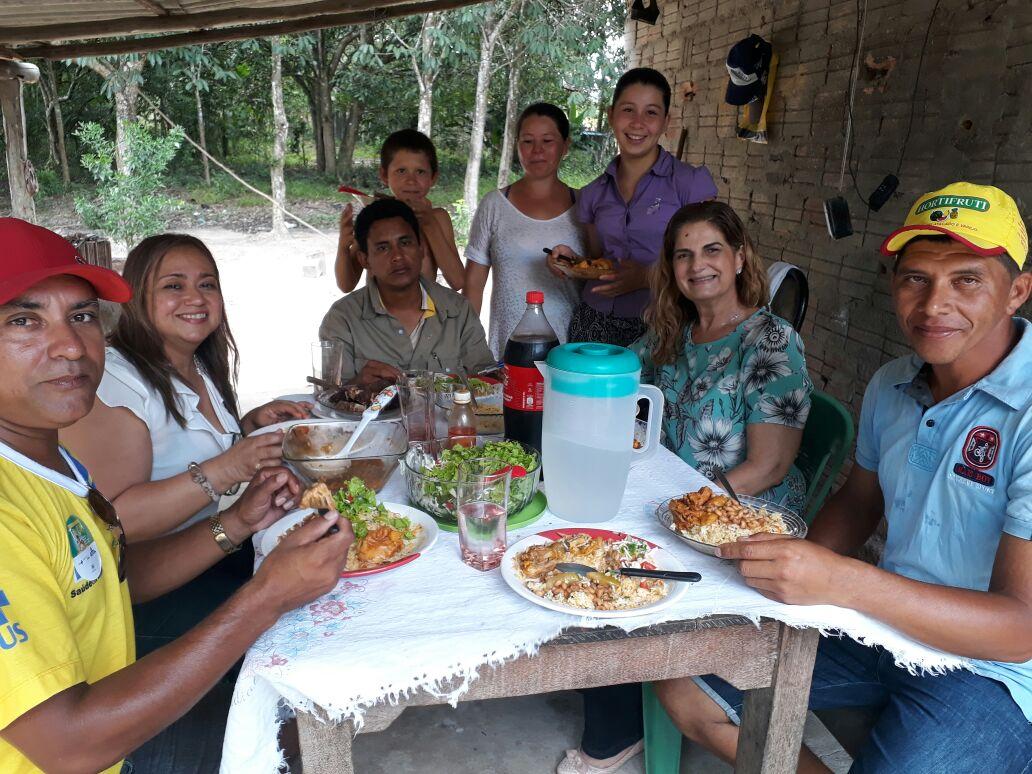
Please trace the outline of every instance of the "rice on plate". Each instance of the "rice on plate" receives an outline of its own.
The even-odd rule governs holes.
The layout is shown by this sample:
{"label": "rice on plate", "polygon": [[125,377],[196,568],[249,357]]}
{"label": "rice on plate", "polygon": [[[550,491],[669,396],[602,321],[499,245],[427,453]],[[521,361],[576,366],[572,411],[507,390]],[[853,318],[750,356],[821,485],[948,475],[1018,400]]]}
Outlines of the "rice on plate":
{"label": "rice on plate", "polygon": [[[650,606],[669,594],[669,585],[662,580],[626,577],[616,572],[622,567],[657,568],[650,559],[652,548],[644,541],[627,535],[615,540],[581,533],[564,536],[549,543],[531,546],[515,556],[513,562],[516,577],[534,594],[557,604],[587,610],[629,610]],[[591,566],[596,571],[583,575],[559,571],[555,565],[561,562],[571,562]]]}

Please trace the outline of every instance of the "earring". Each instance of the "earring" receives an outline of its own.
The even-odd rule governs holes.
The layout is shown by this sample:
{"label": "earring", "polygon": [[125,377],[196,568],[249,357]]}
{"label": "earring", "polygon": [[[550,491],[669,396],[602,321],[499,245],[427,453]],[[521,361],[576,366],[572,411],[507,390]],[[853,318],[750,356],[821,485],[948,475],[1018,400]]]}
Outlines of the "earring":
{"label": "earring", "polygon": [[743,268],[739,267],[736,272],[736,275],[741,275],[742,271],[742,269]]}

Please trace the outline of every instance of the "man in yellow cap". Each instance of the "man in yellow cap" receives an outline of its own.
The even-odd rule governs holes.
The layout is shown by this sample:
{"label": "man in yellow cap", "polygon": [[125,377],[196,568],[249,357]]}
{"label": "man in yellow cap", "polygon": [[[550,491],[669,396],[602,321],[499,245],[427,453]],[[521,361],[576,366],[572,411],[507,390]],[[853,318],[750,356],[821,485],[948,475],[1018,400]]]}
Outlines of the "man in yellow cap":
{"label": "man in yellow cap", "polygon": [[[1032,275],[1023,271],[1028,251],[1027,234],[1015,201],[999,188],[958,182],[918,198],[902,227],[886,238],[881,251],[893,258],[892,293],[898,321],[915,354],[886,363],[868,385],[863,402],[854,465],[844,486],[820,511],[806,541],[761,534],[719,547],[720,556],[735,560],[746,582],[768,597],[791,604],[832,604],[860,611],[925,644],[969,659],[970,671],[915,675],[895,665],[893,654],[846,639],[823,638],[818,650],[810,696],[810,708],[868,707],[879,716],[851,771],[874,772],[1032,771],[1032,323],[1013,316],[1032,293]],[[730,762],[735,759],[742,694],[717,677],[674,680],[656,686],[665,707],[684,733]],[[889,523],[884,553],[877,567],[852,558],[885,517]],[[800,758],[800,772],[827,769],[805,748]]]}

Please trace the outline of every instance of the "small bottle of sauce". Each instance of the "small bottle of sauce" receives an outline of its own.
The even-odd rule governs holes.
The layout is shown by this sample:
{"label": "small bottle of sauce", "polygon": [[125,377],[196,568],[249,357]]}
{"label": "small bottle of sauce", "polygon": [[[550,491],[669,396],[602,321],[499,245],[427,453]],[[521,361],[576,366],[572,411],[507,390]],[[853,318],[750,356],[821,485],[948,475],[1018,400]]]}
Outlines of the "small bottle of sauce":
{"label": "small bottle of sauce", "polygon": [[448,427],[449,449],[458,446],[475,447],[477,434],[476,417],[472,406],[470,392],[464,389],[456,389],[453,394],[453,404],[448,415]]}

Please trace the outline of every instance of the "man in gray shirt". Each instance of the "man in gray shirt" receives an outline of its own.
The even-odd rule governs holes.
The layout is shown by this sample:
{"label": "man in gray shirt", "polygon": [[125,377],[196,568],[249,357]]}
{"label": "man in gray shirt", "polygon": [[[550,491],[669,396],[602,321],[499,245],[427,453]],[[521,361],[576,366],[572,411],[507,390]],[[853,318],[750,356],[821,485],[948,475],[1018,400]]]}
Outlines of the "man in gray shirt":
{"label": "man in gray shirt", "polygon": [[354,220],[358,261],[368,273],[368,283],[334,303],[324,317],[319,333],[320,339],[344,342],[341,379],[369,383],[386,379],[396,380],[404,370],[452,371],[461,365],[474,372],[494,365],[495,360],[487,344],[484,329],[469,302],[457,293],[438,284],[421,281],[420,274],[423,252],[418,221],[409,206],[397,199],[381,199],[365,207]]}

